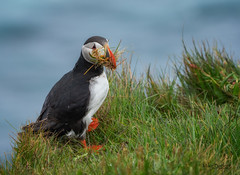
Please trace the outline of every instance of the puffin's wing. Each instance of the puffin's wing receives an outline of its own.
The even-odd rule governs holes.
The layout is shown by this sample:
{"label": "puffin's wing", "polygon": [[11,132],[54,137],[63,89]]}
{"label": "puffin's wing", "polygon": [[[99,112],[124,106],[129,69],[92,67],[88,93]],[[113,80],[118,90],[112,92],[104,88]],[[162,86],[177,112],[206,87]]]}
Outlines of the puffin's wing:
{"label": "puffin's wing", "polygon": [[[47,118],[52,119],[52,118],[56,119],[60,121],[67,121],[76,119],[74,118],[81,119],[85,115],[87,108],[89,100],[90,95],[89,88],[89,82],[87,78],[83,75],[76,75],[71,71],[63,76],[54,86],[51,90],[47,96],[43,105],[41,113],[37,121],[39,121]],[[65,117],[68,116],[68,118]]]}
{"label": "puffin's wing", "polygon": [[41,113],[36,122],[23,127],[24,130],[29,127],[33,128],[33,131],[37,131],[41,128],[42,130],[57,131],[64,129],[66,123],[76,122],[85,116],[86,113],[90,95],[89,88],[89,82],[87,78],[83,75],[74,75],[71,71],[62,77],[53,87],[47,96],[43,105]]}

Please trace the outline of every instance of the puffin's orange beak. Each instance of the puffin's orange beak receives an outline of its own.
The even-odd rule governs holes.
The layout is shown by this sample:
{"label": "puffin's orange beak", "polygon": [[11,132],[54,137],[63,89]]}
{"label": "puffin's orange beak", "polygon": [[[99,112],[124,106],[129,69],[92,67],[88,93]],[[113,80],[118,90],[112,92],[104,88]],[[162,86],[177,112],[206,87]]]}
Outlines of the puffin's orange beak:
{"label": "puffin's orange beak", "polygon": [[116,67],[116,60],[114,55],[110,49],[108,45],[105,47],[107,47],[106,50],[107,48],[106,53],[106,57],[109,58],[110,58],[110,62],[112,65],[114,70],[115,68],[116,70],[117,65]]}

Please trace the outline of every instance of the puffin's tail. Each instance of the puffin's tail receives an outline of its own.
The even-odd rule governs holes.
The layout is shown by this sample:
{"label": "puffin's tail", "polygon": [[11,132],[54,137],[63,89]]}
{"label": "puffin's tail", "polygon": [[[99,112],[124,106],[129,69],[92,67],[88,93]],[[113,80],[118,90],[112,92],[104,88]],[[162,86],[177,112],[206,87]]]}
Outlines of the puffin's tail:
{"label": "puffin's tail", "polygon": [[40,131],[41,131],[45,133],[47,134],[45,135],[51,135],[55,131],[59,131],[62,126],[62,125],[53,120],[49,120],[46,118],[47,119],[40,120],[29,124],[22,127],[23,132],[18,133],[19,136],[21,136],[24,132],[29,131],[34,132],[32,133],[36,133]]}

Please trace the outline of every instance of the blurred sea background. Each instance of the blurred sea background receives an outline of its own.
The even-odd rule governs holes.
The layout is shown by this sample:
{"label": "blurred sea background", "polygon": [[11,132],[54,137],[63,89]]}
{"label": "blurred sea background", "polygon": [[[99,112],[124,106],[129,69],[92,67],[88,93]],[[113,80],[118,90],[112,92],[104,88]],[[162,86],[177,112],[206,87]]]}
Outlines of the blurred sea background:
{"label": "blurred sea background", "polygon": [[100,1],[96,0],[87,1],[67,0],[43,0],[39,1],[27,0],[8,0],[6,1],[1,1],[0,10],[0,158],[4,159],[4,153],[9,156],[12,150],[10,136],[14,136],[19,128],[28,121],[34,121],[37,117],[47,94],[54,84],[67,72],[72,69],[79,56],[82,45],[88,37],[95,35],[104,36],[110,40],[110,46],[116,46],[122,40],[121,46],[127,49],[127,57],[133,53],[132,66],[136,68],[138,73],[144,73],[148,65],[152,64],[152,69],[157,70],[165,69],[169,61],[169,57],[174,60],[180,57],[183,51],[182,40],[183,38],[188,46],[192,47],[192,38],[199,42],[207,39],[211,46],[216,40],[220,48],[223,44],[227,51],[233,55],[234,59],[239,59],[240,53],[240,0],[184,0],[180,1],[176,0],[167,1],[153,0],[149,1],[139,0],[132,1],[128,0],[115,1],[105,0]]}

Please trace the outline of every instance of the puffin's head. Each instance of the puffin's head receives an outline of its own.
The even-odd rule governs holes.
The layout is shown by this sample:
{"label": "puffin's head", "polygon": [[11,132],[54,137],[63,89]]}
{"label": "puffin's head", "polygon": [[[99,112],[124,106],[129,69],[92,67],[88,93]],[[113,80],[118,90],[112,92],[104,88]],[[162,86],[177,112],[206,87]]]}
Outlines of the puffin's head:
{"label": "puffin's head", "polygon": [[106,38],[99,36],[94,36],[92,37],[91,37],[86,41],[82,47],[82,54],[85,60],[92,64],[96,64],[97,62],[96,58],[92,57],[94,50],[98,49],[98,51],[103,52],[100,54],[104,55],[105,58],[110,58],[108,59],[114,70],[116,67],[116,62],[115,57],[111,50],[110,49],[108,44],[108,40]]}

